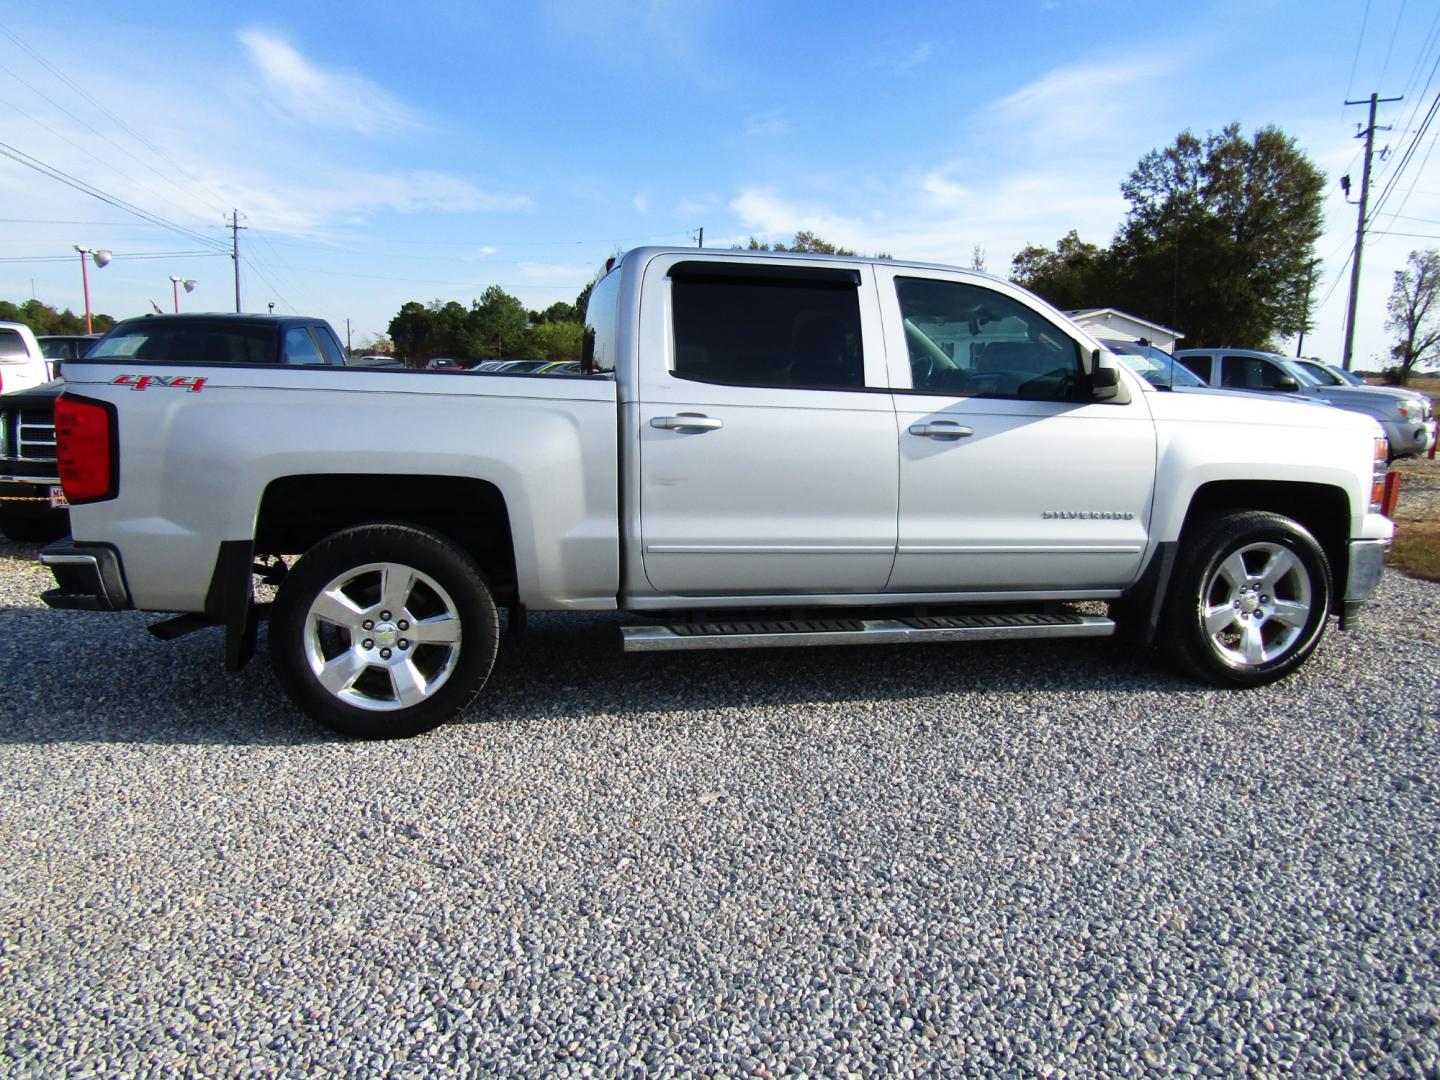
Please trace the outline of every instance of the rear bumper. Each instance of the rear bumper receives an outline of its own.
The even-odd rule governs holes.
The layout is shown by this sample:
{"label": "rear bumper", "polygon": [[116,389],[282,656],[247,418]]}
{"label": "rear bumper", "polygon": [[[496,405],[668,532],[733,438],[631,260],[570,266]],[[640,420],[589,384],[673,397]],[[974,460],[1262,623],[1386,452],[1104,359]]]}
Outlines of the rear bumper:
{"label": "rear bumper", "polygon": [[129,609],[133,606],[128,592],[118,551],[109,545],[88,543],[80,545],[68,538],[50,544],[39,553],[40,561],[53,572],[58,588],[43,593],[41,599],[49,606],[56,609],[112,611]]}

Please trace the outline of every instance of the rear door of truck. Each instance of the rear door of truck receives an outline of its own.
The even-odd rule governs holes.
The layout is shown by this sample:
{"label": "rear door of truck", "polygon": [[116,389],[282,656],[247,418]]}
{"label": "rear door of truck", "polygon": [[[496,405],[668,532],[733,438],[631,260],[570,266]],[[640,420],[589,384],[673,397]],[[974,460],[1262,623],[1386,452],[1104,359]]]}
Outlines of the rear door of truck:
{"label": "rear door of truck", "polygon": [[640,316],[639,450],[641,543],[644,572],[649,584],[661,594],[742,596],[808,593],[875,593],[884,588],[893,564],[896,534],[897,470],[894,409],[889,395],[872,271],[864,264],[796,260],[793,264],[674,253],[657,256],[646,269]]}

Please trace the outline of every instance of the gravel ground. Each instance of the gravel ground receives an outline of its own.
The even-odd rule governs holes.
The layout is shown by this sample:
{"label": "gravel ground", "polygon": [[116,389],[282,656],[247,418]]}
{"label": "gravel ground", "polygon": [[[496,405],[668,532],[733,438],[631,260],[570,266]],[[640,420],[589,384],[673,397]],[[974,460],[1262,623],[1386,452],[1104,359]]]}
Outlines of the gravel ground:
{"label": "gravel ground", "polygon": [[611,618],[535,618],[523,650],[509,648],[468,720],[407,744],[340,744],[293,713],[263,661],[225,678],[215,631],[164,644],[143,633],[146,616],[46,612],[37,597],[46,580],[22,546],[0,546],[0,666],[7,690],[0,714],[0,1071],[8,1075],[833,1075],[1440,1074],[1440,586],[1388,575],[1366,630],[1332,635],[1298,676],[1261,692],[1214,692],[1136,660],[1112,642],[622,656]]}

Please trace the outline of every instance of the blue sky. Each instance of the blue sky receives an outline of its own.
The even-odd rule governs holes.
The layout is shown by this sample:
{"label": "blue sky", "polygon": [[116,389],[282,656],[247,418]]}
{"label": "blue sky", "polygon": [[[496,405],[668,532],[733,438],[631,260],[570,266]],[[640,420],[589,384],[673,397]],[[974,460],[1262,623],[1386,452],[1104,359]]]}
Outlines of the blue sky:
{"label": "blue sky", "polygon": [[[470,300],[497,283],[535,307],[574,296],[611,251],[647,243],[688,243],[703,225],[707,247],[810,230],[851,248],[964,265],[978,244],[992,273],[1007,273],[1013,253],[1028,242],[1051,244],[1070,229],[1105,245],[1125,215],[1119,185],[1142,155],[1189,129],[1278,124],[1330,177],[1318,324],[1304,351],[1338,359],[1355,213],[1337,185],[1342,172],[1359,179],[1361,108],[1342,108],[1345,97],[1407,94],[1380,114],[1396,153],[1377,168],[1381,188],[1440,86],[1439,74],[1420,95],[1440,55],[1440,9],[1413,0],[1139,3],[1016,0],[1012,2],[810,3],[610,2],[196,5],[73,1],[63,7],[0,7],[0,141],[216,244],[228,241],[221,215],[241,210],[242,298],[246,309],[319,314],[361,342],[381,332],[405,300]],[[231,263],[225,255],[167,255],[209,245],[139,219],[0,157],[0,297],[84,308],[74,243],[113,250],[115,262],[90,274],[95,309],[124,316],[171,305],[171,274],[197,280],[184,310],[233,310]],[[1361,367],[1385,351],[1384,300],[1410,249],[1440,246],[1440,154],[1429,156],[1438,122],[1408,168],[1367,242],[1355,357]]]}

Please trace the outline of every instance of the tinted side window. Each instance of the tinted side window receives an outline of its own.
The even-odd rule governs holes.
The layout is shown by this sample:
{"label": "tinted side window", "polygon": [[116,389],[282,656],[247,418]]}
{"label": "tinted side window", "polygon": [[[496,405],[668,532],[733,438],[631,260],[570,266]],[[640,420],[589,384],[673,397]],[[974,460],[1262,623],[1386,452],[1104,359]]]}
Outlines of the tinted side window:
{"label": "tinted side window", "polygon": [[305,327],[292,327],[286,330],[284,340],[284,362],[289,364],[304,365],[317,365],[325,363],[309,333]]}
{"label": "tinted side window", "polygon": [[1221,385],[1225,387],[1258,390],[1279,389],[1280,380],[1286,378],[1285,372],[1273,363],[1257,357],[1225,356],[1222,360],[1222,372]]}
{"label": "tinted side window", "polygon": [[1210,356],[1181,356],[1175,358],[1177,363],[1181,364],[1202,380],[1208,383],[1212,376]]}
{"label": "tinted side window", "polygon": [[679,378],[730,385],[809,388],[862,388],[865,384],[858,290],[850,278],[809,280],[797,277],[698,275],[671,279],[675,350],[673,372]]}
{"label": "tinted side window", "polygon": [[321,326],[311,326],[310,331],[318,344],[327,364],[338,366],[344,366],[344,358],[337,341],[333,337],[327,327]]}
{"label": "tinted side window", "polygon": [[24,357],[28,356],[24,340],[17,331],[10,329],[0,329],[0,357]]}
{"label": "tinted side window", "polygon": [[996,291],[965,283],[918,278],[896,278],[896,284],[915,389],[965,395],[1015,397],[1045,400],[1068,400],[1079,386],[1080,349],[1072,337],[1025,305]]}

